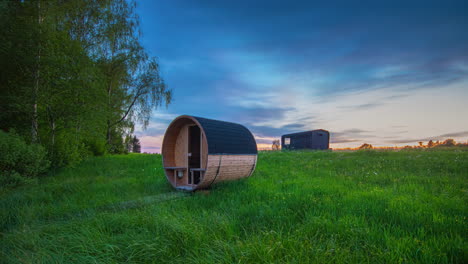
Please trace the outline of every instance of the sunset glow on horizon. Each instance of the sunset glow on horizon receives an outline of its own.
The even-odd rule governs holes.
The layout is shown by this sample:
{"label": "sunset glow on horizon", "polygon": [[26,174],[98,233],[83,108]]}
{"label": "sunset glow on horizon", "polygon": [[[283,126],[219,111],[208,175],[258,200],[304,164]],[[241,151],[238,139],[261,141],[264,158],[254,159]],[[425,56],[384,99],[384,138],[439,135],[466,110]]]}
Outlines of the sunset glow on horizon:
{"label": "sunset glow on horizon", "polygon": [[325,129],[331,132],[331,148],[354,148],[366,143],[379,147],[417,145],[419,141],[454,139],[460,143],[468,140],[468,53],[468,18],[463,10],[468,10],[466,2],[426,2],[422,5],[403,1],[387,3],[370,2],[359,6],[349,3],[320,3],[301,1],[285,4],[281,1],[235,2],[202,1],[196,3],[180,0],[157,3],[141,1],[138,11],[142,21],[143,43],[148,50],[158,56],[163,77],[174,93],[174,100],[168,108],[155,111],[147,130],[136,129],[144,152],[159,152],[165,130],[170,122],[179,115],[186,114],[244,124],[255,135],[259,149],[270,148],[273,140],[284,134],[317,129]]}

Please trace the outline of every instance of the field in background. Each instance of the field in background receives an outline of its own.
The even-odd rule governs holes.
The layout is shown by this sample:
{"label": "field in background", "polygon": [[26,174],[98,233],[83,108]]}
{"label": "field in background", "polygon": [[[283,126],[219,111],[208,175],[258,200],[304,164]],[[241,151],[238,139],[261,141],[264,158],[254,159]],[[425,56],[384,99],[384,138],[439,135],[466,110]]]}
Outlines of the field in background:
{"label": "field in background", "polygon": [[175,193],[166,181],[161,165],[161,156],[139,154],[91,158],[74,168],[64,169],[42,179],[39,184],[11,190],[3,190],[0,196],[0,263],[111,263],[124,262],[155,263],[256,263],[260,262],[331,263],[468,263],[468,151],[454,150],[407,151],[309,152],[263,152],[259,154],[257,169],[251,178],[217,185],[212,190],[191,194]]}

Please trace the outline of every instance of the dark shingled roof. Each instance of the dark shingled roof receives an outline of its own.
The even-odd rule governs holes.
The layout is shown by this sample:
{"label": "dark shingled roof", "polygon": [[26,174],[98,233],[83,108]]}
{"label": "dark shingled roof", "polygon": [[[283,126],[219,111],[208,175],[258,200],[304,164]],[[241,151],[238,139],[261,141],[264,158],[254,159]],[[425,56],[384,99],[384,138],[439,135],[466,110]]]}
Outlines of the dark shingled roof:
{"label": "dark shingled roof", "polygon": [[200,123],[205,133],[208,144],[208,154],[257,154],[257,147],[256,142],[251,132],[245,127],[239,124],[228,122],[215,120],[192,116],[194,118]]}

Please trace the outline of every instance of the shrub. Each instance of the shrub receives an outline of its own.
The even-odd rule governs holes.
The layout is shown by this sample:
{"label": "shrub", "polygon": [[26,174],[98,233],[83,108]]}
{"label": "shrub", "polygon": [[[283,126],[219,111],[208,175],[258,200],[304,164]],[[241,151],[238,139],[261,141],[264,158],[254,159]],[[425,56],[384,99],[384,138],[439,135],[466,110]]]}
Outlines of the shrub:
{"label": "shrub", "polygon": [[65,133],[57,135],[56,143],[54,147],[50,149],[51,154],[50,156],[54,167],[58,167],[73,166],[77,164],[84,159],[92,154],[88,149],[85,144],[73,135]]}
{"label": "shrub", "polygon": [[46,151],[43,147],[37,144],[27,144],[20,136],[13,132],[7,133],[0,130],[0,186],[16,186],[22,184],[46,171],[50,165]]}
{"label": "shrub", "polygon": [[370,144],[365,143],[358,148],[358,149],[363,150],[373,149],[373,146]]}
{"label": "shrub", "polygon": [[85,142],[84,142],[88,150],[95,156],[104,156],[102,155],[106,154],[106,141],[104,140],[93,139],[91,140],[85,140]]}

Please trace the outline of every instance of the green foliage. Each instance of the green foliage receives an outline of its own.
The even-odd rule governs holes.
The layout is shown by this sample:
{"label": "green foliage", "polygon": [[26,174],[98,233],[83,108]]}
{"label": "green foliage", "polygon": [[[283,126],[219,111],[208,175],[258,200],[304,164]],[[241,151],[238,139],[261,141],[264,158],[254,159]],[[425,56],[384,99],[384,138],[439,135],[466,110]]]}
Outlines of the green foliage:
{"label": "green foliage", "polygon": [[86,139],[84,143],[86,147],[90,152],[92,155],[97,156],[101,156],[105,154],[106,154],[106,142],[104,138],[93,138],[89,139]]}
{"label": "green foliage", "polygon": [[[140,42],[138,17],[135,12],[136,2],[132,0],[85,1],[81,0],[59,1],[27,0],[29,1],[0,1],[0,34],[2,38],[0,45],[0,129],[7,131],[14,129],[28,141],[39,143],[49,151],[54,167],[77,163],[89,154],[101,155],[106,152],[115,153],[126,153],[123,137],[132,133],[136,122],[141,122],[145,128],[148,123],[151,112],[159,107],[170,103],[172,94],[165,84],[159,73],[159,67],[156,60],[147,54]],[[101,145],[104,140],[107,146]]]}
{"label": "green foliage", "polygon": [[113,154],[128,154],[128,150],[125,143],[123,138],[119,135],[123,134],[122,129],[112,129],[109,131],[110,135],[108,138],[107,147],[107,152]]}
{"label": "green foliage", "polygon": [[44,148],[37,144],[28,144],[18,135],[13,132],[7,133],[0,130],[0,173],[1,171],[0,180],[0,186],[4,187],[11,186],[16,186],[28,182],[28,178],[30,179],[37,176],[46,171],[50,163],[47,159],[47,154]]}
{"label": "green foliage", "polygon": [[[316,151],[264,152],[259,153],[257,169],[251,178],[217,184],[210,190],[171,200],[152,200],[151,197],[166,197],[174,193],[163,172],[161,156],[136,154],[100,157],[87,159],[79,167],[63,169],[32,188],[21,188],[0,195],[0,258],[6,263],[216,263],[466,263],[468,258],[467,199],[468,151],[460,149],[450,150],[431,149],[430,151],[406,151],[320,152]],[[141,204],[133,201],[148,201]]]}
{"label": "green foliage", "polygon": [[132,140],[132,152],[137,153],[141,153],[141,146],[140,141],[135,135]]}
{"label": "green foliage", "polygon": [[52,164],[56,167],[71,166],[78,164],[82,160],[91,154],[86,147],[85,143],[76,138],[71,135],[62,134],[57,138],[57,142],[52,150],[52,154],[51,156],[54,163]]}

